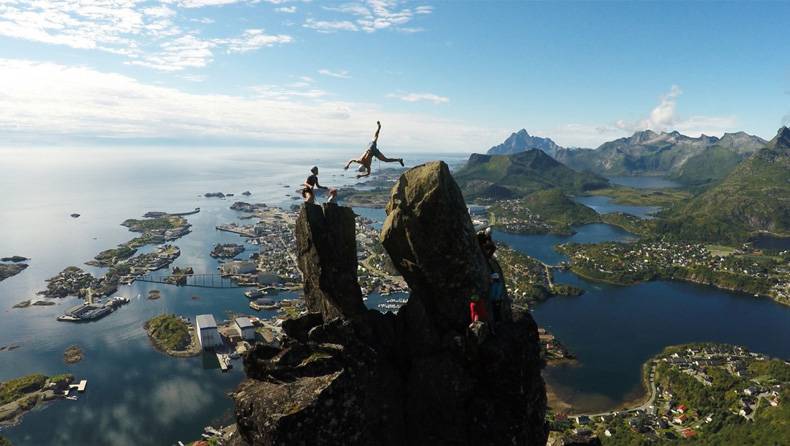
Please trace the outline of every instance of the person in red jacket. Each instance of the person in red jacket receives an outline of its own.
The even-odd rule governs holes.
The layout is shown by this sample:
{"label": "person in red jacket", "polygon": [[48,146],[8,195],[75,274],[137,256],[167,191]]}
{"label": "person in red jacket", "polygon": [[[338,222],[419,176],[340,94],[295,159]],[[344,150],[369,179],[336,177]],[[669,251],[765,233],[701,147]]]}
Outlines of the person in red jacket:
{"label": "person in red jacket", "polygon": [[473,294],[470,299],[470,323],[478,322],[488,322],[488,316],[485,304],[479,297],[477,294]]}

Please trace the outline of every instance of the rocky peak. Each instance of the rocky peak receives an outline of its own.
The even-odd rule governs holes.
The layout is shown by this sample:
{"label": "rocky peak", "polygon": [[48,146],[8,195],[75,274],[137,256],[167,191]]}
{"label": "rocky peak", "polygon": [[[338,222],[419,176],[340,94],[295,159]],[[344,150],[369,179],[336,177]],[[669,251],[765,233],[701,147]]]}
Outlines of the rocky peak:
{"label": "rocky peak", "polygon": [[772,148],[785,149],[790,149],[790,129],[786,126],[782,126],[778,131],[776,136],[768,143],[768,147]]}
{"label": "rocky peak", "polygon": [[543,383],[536,324],[528,312],[515,312],[497,325],[495,335],[480,337],[469,331],[468,300],[471,292],[486,295],[487,263],[478,245],[463,197],[445,162],[435,162],[409,169],[393,188],[380,240],[412,290],[407,304],[395,315],[362,308],[355,273],[356,255],[352,249],[354,224],[350,208],[304,205],[296,224],[299,264],[303,273],[309,314],[282,324],[286,335],[281,347],[258,344],[244,359],[247,378],[235,393],[238,434],[233,440],[235,445],[310,445],[493,444],[544,445],[548,436],[545,423],[546,397]]}
{"label": "rocky peak", "polygon": [[305,302],[309,312],[321,313],[324,320],[330,320],[337,317],[355,318],[366,311],[357,277],[357,249],[356,238],[355,215],[351,209],[330,203],[323,206],[308,204],[302,206],[295,230],[299,268],[304,278]]}

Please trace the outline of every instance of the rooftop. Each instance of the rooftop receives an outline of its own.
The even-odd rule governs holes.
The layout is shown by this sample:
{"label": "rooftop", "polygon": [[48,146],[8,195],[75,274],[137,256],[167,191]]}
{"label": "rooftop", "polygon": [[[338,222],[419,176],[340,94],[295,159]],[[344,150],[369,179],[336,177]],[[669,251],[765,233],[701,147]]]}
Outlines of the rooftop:
{"label": "rooftop", "polygon": [[241,328],[251,328],[254,326],[253,325],[248,317],[239,317],[235,319],[236,324]]}
{"label": "rooftop", "polygon": [[204,314],[196,316],[196,324],[201,328],[216,328],[217,326],[216,322],[212,314]]}

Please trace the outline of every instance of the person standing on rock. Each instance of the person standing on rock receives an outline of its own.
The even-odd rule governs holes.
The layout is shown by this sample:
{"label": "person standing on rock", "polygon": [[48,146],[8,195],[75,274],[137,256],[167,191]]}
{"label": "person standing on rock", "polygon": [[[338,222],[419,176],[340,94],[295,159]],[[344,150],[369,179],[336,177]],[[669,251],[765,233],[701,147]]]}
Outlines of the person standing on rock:
{"label": "person standing on rock", "polygon": [[374,138],[369,145],[367,149],[359,159],[350,159],[344,168],[347,171],[352,163],[360,164],[360,170],[367,173],[357,175],[357,178],[368,177],[371,173],[371,164],[374,157],[384,162],[398,162],[404,167],[404,163],[402,158],[389,158],[383,155],[383,154],[377,147],[377,143],[381,127],[380,121],[377,121],[377,129],[375,133]]}
{"label": "person standing on rock", "polygon": [[307,178],[303,184],[302,196],[305,202],[314,205],[316,189],[328,191],[329,197],[327,203],[333,202],[337,193],[336,189],[325,187],[327,186],[321,186],[318,181],[318,176],[319,170],[317,166],[313,166],[311,169],[311,175]]}

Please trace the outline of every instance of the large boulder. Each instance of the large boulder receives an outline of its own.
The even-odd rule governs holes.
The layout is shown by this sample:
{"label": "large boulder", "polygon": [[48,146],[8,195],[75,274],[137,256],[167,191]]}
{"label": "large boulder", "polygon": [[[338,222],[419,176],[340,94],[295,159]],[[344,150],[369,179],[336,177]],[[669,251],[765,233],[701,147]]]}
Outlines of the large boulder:
{"label": "large boulder", "polygon": [[268,445],[545,445],[548,436],[545,421],[546,399],[536,324],[527,312],[515,312],[512,319],[498,323],[495,332],[483,337],[469,331],[468,298],[473,293],[485,295],[489,267],[479,247],[464,200],[445,163],[435,161],[406,171],[393,189],[381,238],[395,265],[408,282],[411,293],[408,303],[395,315],[364,309],[356,274],[355,223],[351,209],[333,205],[323,207],[304,204],[296,225],[298,263],[304,277],[305,297],[310,314],[283,325],[286,337],[281,347],[256,345],[243,360],[248,378],[235,393],[238,432],[233,444]]}

